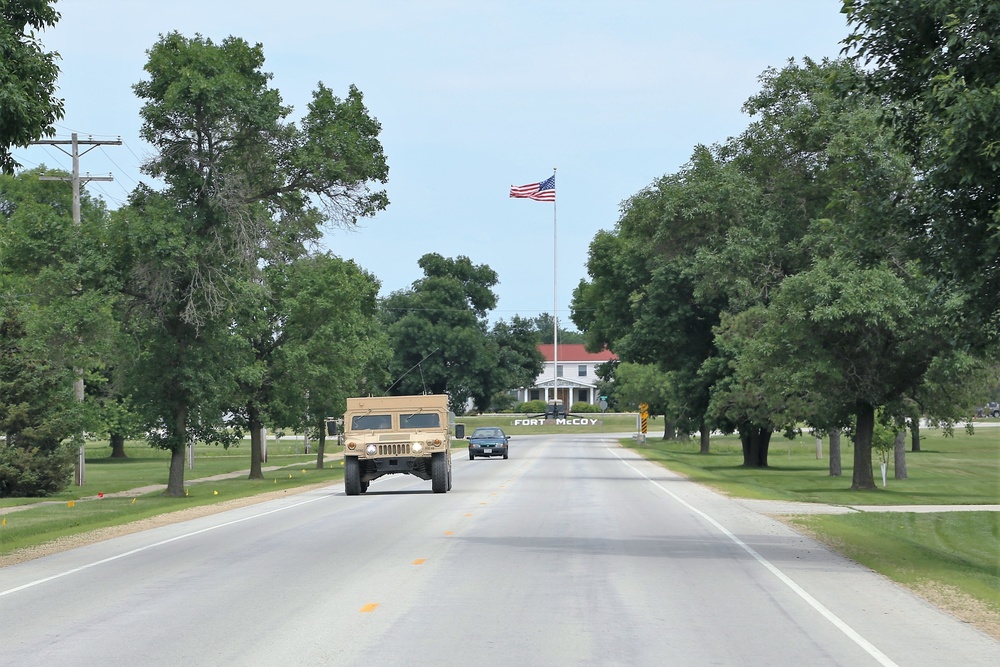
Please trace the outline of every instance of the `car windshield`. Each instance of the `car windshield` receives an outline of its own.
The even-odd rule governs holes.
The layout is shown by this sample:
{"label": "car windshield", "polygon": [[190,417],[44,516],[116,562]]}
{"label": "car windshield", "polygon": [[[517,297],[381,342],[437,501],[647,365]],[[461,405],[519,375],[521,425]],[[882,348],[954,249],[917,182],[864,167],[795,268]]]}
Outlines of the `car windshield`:
{"label": "car windshield", "polygon": [[400,420],[401,428],[405,429],[428,428],[440,428],[440,422],[439,415],[436,413],[415,413],[411,414],[400,414]]}
{"label": "car windshield", "polygon": [[351,422],[351,426],[352,430],[388,430],[392,428],[391,414],[368,414],[366,415],[353,415]]}
{"label": "car windshield", "polygon": [[472,438],[500,438],[504,437],[502,430],[495,428],[477,428],[473,433]]}

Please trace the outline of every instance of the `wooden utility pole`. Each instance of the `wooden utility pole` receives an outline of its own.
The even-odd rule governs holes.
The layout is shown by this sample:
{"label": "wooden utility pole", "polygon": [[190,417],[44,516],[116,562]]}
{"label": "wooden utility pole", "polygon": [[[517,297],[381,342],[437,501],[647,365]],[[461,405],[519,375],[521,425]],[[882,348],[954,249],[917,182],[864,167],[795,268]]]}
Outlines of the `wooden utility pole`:
{"label": "wooden utility pole", "polygon": [[[72,185],[73,206],[72,211],[74,225],[81,225],[81,207],[80,184],[92,181],[113,181],[112,175],[102,176],[80,175],[79,164],[80,155],[88,152],[99,145],[122,145],[121,139],[113,140],[96,140],[92,139],[80,140],[77,133],[71,133],[71,140],[62,140],[52,139],[30,142],[34,145],[52,145],[72,158],[72,173],[70,177],[41,175],[39,179],[45,181],[70,181]],[[75,481],[78,486],[83,486],[85,481],[85,446],[81,438],[76,467]],[[81,403],[84,399],[84,384],[82,375],[74,381],[74,394],[77,401]],[[87,145],[91,147],[80,153],[79,145]],[[71,151],[67,152],[62,145],[71,145]]]}
{"label": "wooden utility pole", "polygon": [[[31,143],[35,145],[51,145],[72,157],[72,175],[68,177],[52,176],[40,176],[40,180],[57,181],[71,181],[73,190],[73,223],[79,225],[81,221],[80,184],[92,181],[114,181],[112,175],[102,176],[80,175],[79,166],[80,155],[85,154],[99,145],[122,145],[121,139],[113,140],[95,140],[91,139],[79,140],[77,133],[72,133],[70,140],[40,140]],[[79,145],[87,145],[91,147],[80,154]],[[61,146],[70,145],[71,151],[67,151]]]}

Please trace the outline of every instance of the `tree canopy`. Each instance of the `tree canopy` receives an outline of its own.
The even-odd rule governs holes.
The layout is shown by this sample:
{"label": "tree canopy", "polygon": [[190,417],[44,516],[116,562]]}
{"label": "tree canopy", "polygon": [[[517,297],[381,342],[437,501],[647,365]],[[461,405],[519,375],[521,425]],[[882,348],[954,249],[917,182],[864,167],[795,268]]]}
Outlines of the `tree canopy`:
{"label": "tree canopy", "polygon": [[1000,58],[1000,6],[979,0],[844,0],[844,11],[854,32],[846,40],[848,51],[867,68],[867,85],[886,102],[884,120],[905,147],[919,176],[918,197],[914,198],[911,230],[929,269],[941,280],[962,286],[969,294],[964,318],[975,316],[978,322],[963,321],[961,336],[980,349],[995,347],[1000,331],[1000,238],[1000,185],[996,176],[1000,166]]}
{"label": "tree canopy", "polygon": [[[881,100],[866,90],[863,73],[848,61],[806,61],[763,72],[760,91],[744,105],[753,120],[745,132],[718,147],[696,147],[691,159],[678,173],[664,176],[626,202],[614,232],[600,232],[591,245],[588,272],[592,280],[582,282],[574,294],[574,319],[592,346],[606,344],[626,362],[653,363],[666,372],[667,402],[680,404],[673,412],[707,429],[738,430],[744,443],[744,465],[766,466],[770,434],[776,430],[792,434],[802,422],[823,428],[839,428],[855,417],[855,488],[875,488],[871,476],[871,438],[876,408],[897,409],[907,397],[938,395],[927,388],[932,368],[969,368],[950,327],[960,314],[964,294],[930,278],[914,250],[911,213],[917,179],[912,164],[879,122]],[[940,416],[954,418],[960,408],[954,403],[927,400],[922,407]]]}
{"label": "tree canopy", "polygon": [[63,117],[63,101],[55,96],[59,68],[56,63],[59,54],[44,50],[36,32],[55,25],[60,17],[54,6],[54,0],[6,0],[0,4],[0,111],[0,172],[11,174],[19,166],[10,153],[10,146],[25,146],[38,139],[55,134],[52,124]]}
{"label": "tree canopy", "polygon": [[[136,361],[134,393],[154,443],[172,451],[168,494],[183,494],[183,448],[192,438],[227,445],[240,435],[222,419],[246,398],[247,381],[257,367],[253,342],[260,332],[249,332],[248,311],[259,310],[266,317],[284,317],[284,313],[266,314],[270,296],[261,272],[268,266],[280,266],[301,257],[324,224],[350,224],[387,206],[385,192],[370,190],[370,184],[386,182],[388,171],[378,138],[381,126],[367,114],[360,91],[353,87],[343,101],[320,83],[300,125],[285,120],[291,111],[268,84],[272,75],[263,71],[263,48],[232,36],[217,44],[199,35],[189,39],[175,32],[164,36],[148,51],[147,78],[133,87],[141,99],[142,135],[157,151],[143,169],[167,184],[159,193],[140,185],[117,217],[112,242],[130,315],[129,326],[143,346]],[[240,321],[242,334],[231,326]]]}
{"label": "tree canopy", "polygon": [[383,315],[394,356],[390,364],[391,394],[449,393],[452,409],[461,414],[470,399],[480,410],[485,410],[496,393],[531,384],[542,369],[542,359],[536,348],[536,332],[530,322],[516,318],[511,324],[499,322],[489,331],[486,316],[496,305],[496,296],[491,289],[498,281],[497,274],[486,265],[475,265],[468,257],[446,258],[434,252],[421,257],[418,263],[425,275],[409,289],[392,293],[382,302]]}

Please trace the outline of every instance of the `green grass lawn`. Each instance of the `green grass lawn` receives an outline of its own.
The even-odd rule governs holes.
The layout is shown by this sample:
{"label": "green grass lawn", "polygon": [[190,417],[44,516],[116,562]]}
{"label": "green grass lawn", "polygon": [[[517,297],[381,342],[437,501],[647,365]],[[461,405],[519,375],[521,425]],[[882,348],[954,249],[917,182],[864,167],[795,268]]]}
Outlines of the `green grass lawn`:
{"label": "green grass lawn", "polygon": [[923,594],[938,592],[947,600],[951,591],[958,591],[979,601],[1000,620],[1000,512],[898,513],[872,512],[846,515],[826,515],[793,517],[790,522],[812,534],[844,555],[894,580]]}
{"label": "green grass lawn", "polygon": [[[650,438],[642,448],[629,439],[621,443],[681,474],[732,496],[856,506],[901,505],[1000,505],[1000,427],[981,427],[972,434],[957,430],[952,438],[935,429],[922,431],[921,452],[906,452],[908,480],[895,480],[890,461],[885,489],[877,463],[874,468],[878,490],[851,491],[854,451],[848,438],[842,440],[843,476],[830,477],[828,458],[816,459],[815,439],[806,437],[790,441],[778,436],[771,443],[768,469],[742,468],[742,449],[736,437],[712,438],[709,455],[698,454],[698,442],[669,442]],[[912,589],[1000,639],[1000,512],[864,512],[853,514],[794,516],[787,520],[848,557]],[[824,442],[824,458],[829,453]]]}
{"label": "green grass lawn", "polygon": [[[264,480],[249,480],[244,473],[228,479],[198,481],[221,474],[247,472],[250,466],[250,442],[228,450],[212,446],[195,446],[194,467],[185,469],[185,482],[188,495],[182,498],[165,497],[158,491],[127,497],[113,497],[112,494],[155,485],[165,485],[168,477],[169,452],[151,448],[143,442],[126,443],[126,459],[111,459],[108,443],[86,443],[85,485],[73,484],[58,494],[45,498],[0,498],[0,507],[34,506],[5,514],[0,522],[0,556],[19,549],[39,545],[59,538],[128,523],[160,514],[271,492],[289,491],[306,485],[332,483],[342,479],[342,467],[338,460],[327,461],[323,469],[316,469],[316,452],[306,455],[301,441],[271,440],[268,445],[268,461],[262,464],[266,470]],[[337,447],[327,447],[335,457],[341,450]]]}
{"label": "green grass lawn", "polygon": [[772,439],[767,469],[742,468],[742,446],[735,436],[712,438],[709,455],[698,454],[698,441],[680,442],[649,438],[644,447],[638,447],[633,440],[622,440],[622,444],[693,479],[739,497],[810,502],[841,505],[1000,504],[1000,427],[983,427],[971,435],[959,430],[951,438],[936,430],[923,430],[920,452],[906,452],[908,480],[894,480],[893,464],[889,463],[886,488],[881,487],[881,474],[876,463],[873,468],[878,490],[851,491],[854,450],[849,438],[842,438],[842,477],[829,476],[828,442],[824,441],[823,458],[817,459],[814,439],[810,436],[788,440],[779,435]]}
{"label": "green grass lawn", "polygon": [[[103,493],[108,494],[147,486],[167,483],[170,455],[168,451],[152,448],[143,441],[126,442],[126,459],[111,459],[108,442],[87,442],[86,448],[85,485],[72,484],[58,494],[44,499],[28,498],[0,498],[0,507],[33,503],[43,500],[72,500]],[[185,483],[220,474],[250,470],[250,447],[248,439],[240,446],[227,449],[209,445],[196,445],[193,468],[185,468]],[[268,460],[263,466],[296,466],[315,467],[316,453],[305,455],[302,441],[272,440],[268,443]],[[339,454],[339,448],[328,446],[328,452]]]}

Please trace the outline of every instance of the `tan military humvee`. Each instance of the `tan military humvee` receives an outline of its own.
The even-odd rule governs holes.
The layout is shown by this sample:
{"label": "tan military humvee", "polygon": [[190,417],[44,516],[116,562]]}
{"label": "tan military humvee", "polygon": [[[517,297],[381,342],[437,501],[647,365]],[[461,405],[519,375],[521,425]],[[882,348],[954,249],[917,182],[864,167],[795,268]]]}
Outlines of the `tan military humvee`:
{"label": "tan military humvee", "polygon": [[[344,468],[345,491],[348,496],[366,492],[371,481],[387,474],[407,473],[432,482],[432,490],[436,493],[443,493],[451,489],[451,442],[454,417],[448,408],[448,397],[444,395],[415,395],[360,398],[348,398],[343,424]],[[329,434],[336,435],[338,431],[335,420],[327,420]],[[457,425],[455,437],[464,438],[464,425]]]}

